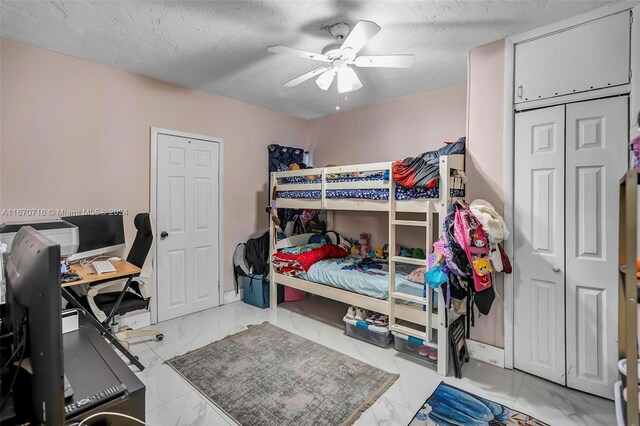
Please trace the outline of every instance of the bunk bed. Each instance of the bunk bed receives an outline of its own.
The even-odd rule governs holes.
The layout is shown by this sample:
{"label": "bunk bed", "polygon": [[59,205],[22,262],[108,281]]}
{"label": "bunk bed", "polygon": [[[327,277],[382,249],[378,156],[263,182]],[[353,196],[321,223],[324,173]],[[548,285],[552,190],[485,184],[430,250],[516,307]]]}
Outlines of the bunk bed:
{"label": "bunk bed", "polygon": [[[441,155],[438,160],[439,182],[432,188],[405,188],[398,186],[392,177],[393,162],[387,162],[275,172],[271,176],[271,189],[277,208],[310,209],[326,210],[328,230],[333,228],[333,212],[343,210],[389,212],[389,247],[396,247],[396,227],[405,226],[425,229],[426,241],[425,253],[432,253],[433,242],[437,239],[450,205],[458,198],[464,195],[462,183],[455,171],[464,171],[464,154]],[[328,282],[322,283],[306,280],[307,276],[295,277],[276,272],[274,267],[270,268],[270,305],[272,310],[277,310],[277,285],[280,284],[345,303],[388,315],[390,331],[422,340],[425,344],[438,348],[437,372],[443,376],[447,375],[449,362],[448,315],[445,309],[445,300],[442,292],[423,291],[423,285],[418,293],[402,283],[396,284],[401,278],[396,273],[396,264],[400,263],[421,266],[427,265],[427,260],[398,256],[390,252],[388,260],[387,288],[383,295],[372,295],[354,288],[345,289]],[[275,231],[271,226],[271,236],[270,259],[276,251],[308,243],[309,234],[297,235],[277,241]],[[422,213],[425,220],[401,220],[395,215],[399,213]]]}

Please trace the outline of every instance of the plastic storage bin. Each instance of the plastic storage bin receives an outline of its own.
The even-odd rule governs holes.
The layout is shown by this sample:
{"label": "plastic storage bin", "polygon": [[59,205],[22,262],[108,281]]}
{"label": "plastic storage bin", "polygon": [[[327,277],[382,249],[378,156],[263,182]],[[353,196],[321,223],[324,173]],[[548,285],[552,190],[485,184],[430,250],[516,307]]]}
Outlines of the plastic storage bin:
{"label": "plastic storage bin", "polygon": [[292,302],[301,300],[307,297],[307,293],[305,292],[291,287],[285,286],[284,289],[284,301],[287,302]]}
{"label": "plastic storage bin", "polygon": [[347,335],[360,339],[384,348],[388,346],[393,339],[393,335],[389,332],[388,327],[383,327],[369,324],[365,322],[345,317],[343,319],[345,323],[346,331]]}
{"label": "plastic storage bin", "polygon": [[267,283],[263,284],[263,275],[250,275],[243,277],[243,294],[244,302],[262,309],[269,307],[270,303],[269,297],[270,293],[269,284]]}
{"label": "plastic storage bin", "polygon": [[437,343],[427,342],[417,338],[399,333],[393,332],[396,350],[410,355],[418,359],[424,363],[432,366],[437,364]]}

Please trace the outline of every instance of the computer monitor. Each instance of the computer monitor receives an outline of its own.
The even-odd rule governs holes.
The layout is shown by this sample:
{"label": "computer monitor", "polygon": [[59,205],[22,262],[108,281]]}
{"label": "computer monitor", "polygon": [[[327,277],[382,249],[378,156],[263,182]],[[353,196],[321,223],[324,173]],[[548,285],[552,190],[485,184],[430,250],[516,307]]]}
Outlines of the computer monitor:
{"label": "computer monitor", "polygon": [[120,250],[125,248],[125,242],[123,220],[122,214],[101,214],[97,215],[88,215],[68,216],[61,219],[77,226],[79,230],[79,243],[77,253],[68,257],[69,261],[73,261],[90,257],[94,257]]}
{"label": "computer monitor", "polygon": [[[60,265],[60,246],[52,242],[29,226],[25,226],[18,231],[13,241],[10,254],[6,256],[5,273],[6,278],[8,323],[13,334],[13,342],[11,354],[3,354],[3,364],[7,363],[12,366],[20,361],[28,359],[33,373],[28,375],[22,368],[14,368],[2,379],[13,381],[12,393],[5,395],[3,386],[2,403],[12,397],[16,413],[20,419],[27,420],[32,424],[60,425],[64,424],[64,384],[61,306]],[[6,361],[4,357],[14,355],[12,360]]]}

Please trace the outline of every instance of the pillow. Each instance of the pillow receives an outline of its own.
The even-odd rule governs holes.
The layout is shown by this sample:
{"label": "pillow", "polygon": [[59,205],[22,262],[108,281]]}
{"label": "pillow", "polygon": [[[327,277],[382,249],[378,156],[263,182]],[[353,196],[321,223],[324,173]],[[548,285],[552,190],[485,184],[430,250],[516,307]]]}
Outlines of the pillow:
{"label": "pillow", "polygon": [[426,266],[422,266],[415,269],[409,274],[404,278],[408,280],[419,284],[425,284],[425,279],[424,275],[426,271]]}

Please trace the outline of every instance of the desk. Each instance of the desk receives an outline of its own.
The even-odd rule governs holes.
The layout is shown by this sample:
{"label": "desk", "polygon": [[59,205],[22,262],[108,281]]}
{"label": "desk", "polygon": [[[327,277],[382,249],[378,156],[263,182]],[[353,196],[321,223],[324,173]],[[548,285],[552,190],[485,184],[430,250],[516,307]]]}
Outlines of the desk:
{"label": "desk", "polygon": [[[130,285],[133,278],[140,274],[141,269],[130,263],[123,260],[111,262],[117,271],[109,273],[96,274],[94,268],[89,264],[84,266],[78,263],[71,265],[71,270],[83,277],[83,279],[74,282],[62,283],[62,297],[75,308],[85,313],[88,320],[92,322],[96,329],[104,336],[132,363],[142,371],[144,367],[117,339],[111,332],[109,328],[109,324],[113,318],[117,309]],[[74,286],[98,284],[119,279],[125,279],[127,280],[111,312],[105,321],[101,323],[91,313],[86,310],[69,289]]]}
{"label": "desk", "polygon": [[[74,391],[74,395],[64,403],[68,404],[122,383],[127,387],[127,394],[121,398],[105,402],[87,411],[67,420],[67,424],[72,424],[78,422],[92,414],[107,411],[127,414],[144,421],[145,417],[145,386],[91,324],[90,315],[79,312],[79,329],[68,333],[63,334],[64,371]],[[88,424],[128,426],[136,423],[117,417],[101,417]]]}

